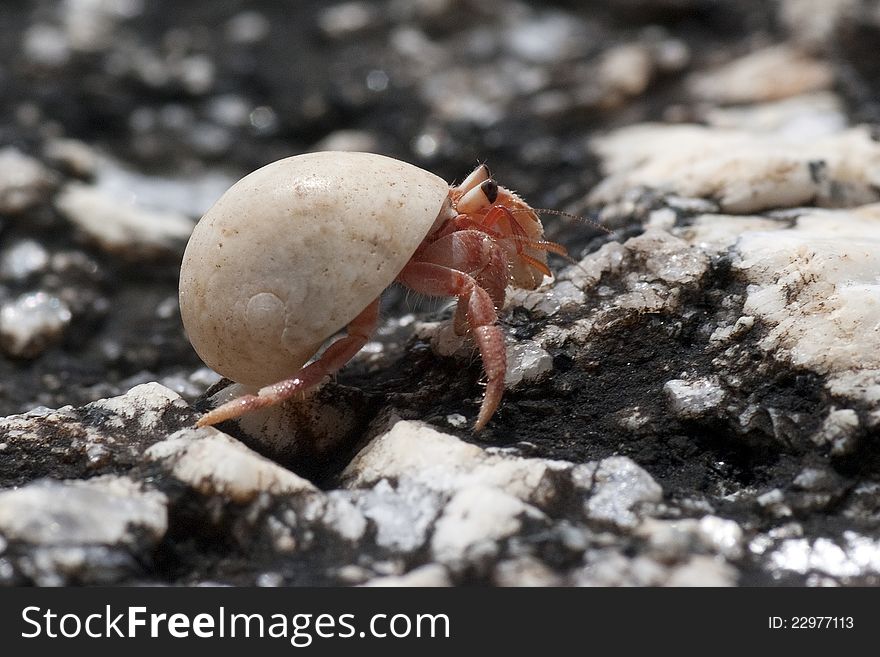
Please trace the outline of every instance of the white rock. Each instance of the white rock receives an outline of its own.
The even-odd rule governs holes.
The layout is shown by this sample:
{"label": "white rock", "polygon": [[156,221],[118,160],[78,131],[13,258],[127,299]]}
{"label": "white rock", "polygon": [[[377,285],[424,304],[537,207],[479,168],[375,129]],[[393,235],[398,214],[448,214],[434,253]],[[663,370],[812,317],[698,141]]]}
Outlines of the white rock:
{"label": "white rock", "polygon": [[230,175],[216,170],[209,170],[190,175],[164,176],[144,173],[129,168],[111,157],[95,154],[97,160],[94,184],[96,190],[124,205],[145,209],[156,213],[174,216],[200,217],[222,194],[235,181]]}
{"label": "white rock", "polygon": [[[558,345],[569,339],[578,343],[588,343],[596,327],[618,320],[621,309],[642,313],[669,311],[679,306],[682,286],[690,286],[698,282],[708,269],[711,253],[701,245],[695,245],[658,228],[648,228],[644,233],[621,244],[610,243],[582,259],[577,266],[568,268],[560,274],[560,278],[568,281],[583,291],[594,287],[593,293],[601,299],[601,308],[588,317],[577,320],[564,330],[553,327],[549,333],[538,334],[545,346]],[[626,287],[624,291],[613,293],[597,286],[604,274],[619,275]]]}
{"label": "white rock", "polygon": [[53,435],[70,437],[65,449],[43,456],[45,460],[66,461],[78,461],[84,454],[90,464],[99,465],[118,459],[127,465],[140,458],[145,445],[152,442],[154,434],[162,432],[166,414],[188,408],[187,404],[174,392],[154,382],[134,387],[125,395],[97,401],[77,409],[67,406],[56,410],[41,408],[25,414],[0,418],[0,442],[16,444],[29,453],[46,440],[47,430]]}
{"label": "white rock", "polygon": [[324,504],[324,510],[322,516],[322,521],[325,526],[331,529],[344,539],[353,542],[359,541],[365,534],[368,524],[364,514],[350,501],[346,495],[333,491],[325,497],[320,498]]}
{"label": "white rock", "polygon": [[144,537],[157,542],[165,533],[167,526],[167,499],[160,492],[143,490],[141,485],[126,477],[104,476],[84,481],[57,482],[50,480],[41,480],[15,490],[0,492],[0,532],[7,538],[45,545],[133,545]]}
{"label": "white rock", "polygon": [[497,554],[499,542],[519,531],[525,516],[539,518],[543,515],[536,509],[525,504],[521,500],[493,487],[477,485],[462,489],[453,497],[436,523],[431,541],[431,553],[436,560],[457,568],[467,563],[481,563]]}
{"label": "white rock", "polygon": [[654,58],[650,48],[644,43],[637,42],[616,45],[602,53],[597,69],[595,83],[603,89],[601,104],[608,108],[616,107],[631,97],[640,95],[646,90],[655,72]]}
{"label": "white rock", "polygon": [[566,268],[559,276],[560,280],[571,280],[579,289],[587,289],[593,287],[605,273],[619,274],[627,263],[628,251],[621,243],[615,241],[605,244],[597,251],[584,257],[575,267]]}
{"label": "white rock", "polygon": [[61,17],[69,42],[74,49],[87,52],[99,51],[109,47],[112,43],[116,27],[119,21],[139,15],[144,9],[144,0],[65,0],[61,5]]}
{"label": "white rock", "polygon": [[464,428],[467,424],[467,418],[463,415],[457,413],[453,414],[446,415],[446,420],[449,425],[455,428]]}
{"label": "white rock", "polygon": [[123,203],[94,187],[76,183],[68,183],[56,198],[56,206],[69,220],[107,251],[121,254],[134,258],[140,258],[177,253],[181,251],[195,223],[186,216],[169,212],[164,213],[152,211],[130,204]]}
{"label": "white rock", "polygon": [[412,552],[422,547],[428,538],[434,521],[443,509],[443,497],[422,485],[413,482],[409,479],[402,479],[394,487],[385,479],[381,479],[370,489],[353,492],[351,499],[365,517],[372,521],[376,529],[376,544],[400,552]]}
{"label": "white rock", "polygon": [[504,44],[513,54],[526,61],[537,64],[547,64],[558,61],[569,55],[578,42],[579,23],[569,15],[561,12],[524,13],[521,20],[516,20],[505,32]]}
{"label": "white rock", "polygon": [[[132,577],[142,575],[143,569],[134,556],[124,549],[99,545],[50,545],[33,547],[27,556],[19,560],[18,565],[22,573],[37,586],[46,587],[56,587],[68,585],[104,585],[117,584]],[[146,562],[150,559],[150,551],[138,556]]]}
{"label": "white rock", "polygon": [[507,346],[507,370],[505,376],[505,388],[512,388],[523,382],[534,382],[553,369],[553,357],[536,342],[529,340],[510,340]]}
{"label": "white rock", "polygon": [[362,31],[374,24],[377,18],[374,8],[367,3],[356,0],[347,1],[325,8],[319,13],[317,18],[318,26],[326,36],[337,39],[349,37]]}
{"label": "white rock", "polygon": [[[328,399],[317,395],[317,387],[305,395],[287,400],[283,403],[249,413],[236,420],[239,429],[251,440],[277,454],[296,451],[298,445],[307,444],[314,453],[324,454],[332,452],[345,437],[352,435],[358,419],[356,411],[344,395],[332,396]],[[253,394],[257,389],[239,384],[232,384],[215,393],[211,398],[211,405],[215,407],[246,394]]]}
{"label": "white rock", "polygon": [[780,489],[774,488],[762,494],[756,498],[756,503],[772,515],[778,518],[789,517],[793,515],[791,508],[785,502],[785,497]]}
{"label": "white rock", "polygon": [[363,585],[369,587],[448,587],[452,585],[447,568],[440,564],[433,563],[421,566],[402,575],[379,577],[368,581]]}
{"label": "white rock", "polygon": [[652,416],[639,406],[632,406],[623,408],[615,414],[618,425],[625,430],[632,432],[637,432],[650,424],[653,420]]}
{"label": "white rock", "polygon": [[654,228],[666,231],[671,231],[675,226],[677,219],[676,213],[672,209],[667,207],[652,211],[649,215],[646,222],[646,227]]}
{"label": "white rock", "polygon": [[541,507],[553,500],[556,493],[555,479],[571,469],[571,464],[567,462],[524,458],[507,455],[490,455],[479,447],[415,422],[399,421],[387,432],[377,437],[361,450],[345,470],[342,477],[347,488],[366,488],[383,479],[398,480],[407,479],[428,489],[447,494],[475,486],[496,488],[512,496]]}
{"label": "white rock", "polygon": [[493,581],[496,586],[517,587],[537,587],[558,586],[562,584],[561,577],[541,561],[531,556],[523,556],[518,558],[505,560],[496,565],[493,574]]}
{"label": "white rock", "polygon": [[805,46],[815,49],[833,45],[831,41],[840,20],[847,15],[853,15],[858,9],[861,0],[783,0],[779,3],[778,12],[780,21],[788,30],[792,39]]}
{"label": "white rock", "polygon": [[722,343],[741,337],[753,328],[755,324],[755,318],[750,315],[745,315],[738,318],[733,325],[720,325],[715,329],[710,337],[710,342],[718,342]]}
{"label": "white rock", "polygon": [[350,151],[373,152],[381,149],[376,136],[372,133],[368,131],[349,129],[335,131],[327,135],[311,147],[311,150],[318,151]]}
{"label": "white rock", "polygon": [[173,434],[167,439],[152,446],[144,453],[149,460],[165,462],[174,476],[204,495],[220,495],[240,503],[249,502],[263,492],[277,495],[301,493],[318,493],[311,483],[254,452],[239,442],[211,428],[198,429],[183,429]]}
{"label": "white rock", "polygon": [[650,229],[640,235],[628,240],[624,245],[632,254],[643,259],[647,271],[664,282],[671,285],[689,284],[697,281],[707,269],[709,260],[706,254],[699,249],[693,247],[686,242],[662,230]]}
{"label": "white rock", "polygon": [[658,586],[664,583],[668,575],[668,569],[653,559],[643,556],[637,556],[631,559],[626,557],[617,549],[589,550],[585,556],[587,565],[571,573],[571,583],[576,586]]}
{"label": "white rock", "polygon": [[830,393],[836,396],[847,396],[862,400],[867,403],[876,407],[880,402],[880,369],[869,368],[861,370],[837,372],[828,379],[827,386]]}
{"label": "white rock", "polygon": [[37,160],[22,153],[14,147],[0,148],[0,214],[19,214],[40,202],[48,192],[54,184],[54,179],[50,172]]}
{"label": "white rock", "polygon": [[844,531],[840,541],[827,538],[818,538],[812,541],[804,538],[796,538],[784,540],[767,556],[771,567],[782,572],[788,571],[804,574],[817,571],[842,579],[869,574],[880,574],[880,540],[859,534],[853,531]]}
{"label": "white rock", "polygon": [[233,43],[248,44],[257,43],[265,39],[271,31],[271,23],[263,14],[253,10],[245,10],[233,16],[225,25],[226,38]]}
{"label": "white rock", "polygon": [[552,316],[562,310],[580,307],[585,302],[585,293],[572,281],[561,277],[552,284],[546,283],[535,290],[526,290],[515,288],[508,290],[508,299],[511,306],[520,306],[534,313],[548,317]]}
{"label": "white rock", "polygon": [[49,263],[49,253],[38,241],[27,239],[18,242],[4,250],[0,258],[0,278],[21,281],[36,273],[44,271]]}
{"label": "white rock", "polygon": [[818,139],[813,139],[740,130],[728,130],[691,125],[638,124],[617,130],[592,142],[592,146],[602,159],[603,169],[610,175],[595,187],[588,200],[595,205],[611,204],[620,200],[631,190],[644,187],[687,197],[697,197],[716,200],[725,212],[746,214],[770,208],[781,208],[812,204],[831,207],[852,206],[880,200],[880,143],[874,141],[866,128],[854,128]]}
{"label": "white rock", "polygon": [[816,211],[800,217],[794,229],[743,234],[735,248],[737,259],[734,266],[751,282],[743,311],[765,322],[771,329],[761,345],[790,359],[793,364],[807,367],[818,372],[834,376],[854,371],[880,369],[880,281],[876,278],[880,267],[880,203],[847,211]]}
{"label": "white rock", "polygon": [[814,59],[786,45],[779,45],[752,52],[730,63],[711,71],[694,74],[689,82],[690,90],[698,99],[725,104],[746,103],[773,100],[828,88],[834,82],[830,63]]}
{"label": "white rock", "polygon": [[744,548],[744,536],[742,528],[735,521],[710,515],[700,518],[698,527],[701,540],[723,556],[730,559],[736,559],[742,556]]}
{"label": "white rock", "polygon": [[63,67],[70,59],[70,47],[62,30],[48,23],[34,23],[25,30],[22,42],[23,51],[30,61],[42,66],[51,67]]}
{"label": "white rock", "polygon": [[780,222],[770,219],[747,215],[734,217],[729,215],[705,214],[697,217],[691,225],[681,231],[681,235],[689,242],[698,246],[706,252],[715,253],[720,253],[730,247],[744,234],[750,232],[769,231],[780,230]]}
{"label": "white rock", "polygon": [[91,146],[77,139],[56,138],[47,142],[43,152],[47,159],[63,166],[69,171],[80,178],[85,178],[95,175],[100,158],[98,154]]}
{"label": "white rock", "polygon": [[637,534],[646,538],[651,551],[664,561],[677,560],[687,556],[695,550],[707,550],[729,559],[738,559],[743,555],[744,541],[742,528],[734,521],[710,515],[706,515],[699,519],[668,520],[648,518],[638,527]]}
{"label": "white rock", "polygon": [[60,299],[45,292],[37,292],[22,295],[15,300],[0,306],[0,346],[8,354],[17,358],[35,358],[59,341],[72,318],[72,313],[66,304]]}
{"label": "white rock", "polygon": [[169,408],[185,409],[189,406],[176,392],[156,382],[151,382],[135,386],[123,395],[111,398],[98,400],[84,406],[86,412],[93,409],[111,413],[117,417],[108,421],[117,427],[124,428],[134,422],[143,430],[154,430]]}
{"label": "white rock", "polygon": [[666,382],[663,387],[672,412],[679,417],[688,418],[696,418],[706,414],[721,405],[725,398],[725,392],[716,381],[708,379],[687,380],[675,379]]}
{"label": "white rock", "polygon": [[[781,222],[763,218],[709,214],[698,217],[691,226],[681,231],[682,237],[708,254],[730,250],[734,270],[747,284],[743,313],[733,325],[723,324],[716,328],[710,339],[718,344],[742,337],[760,322],[764,334],[758,346],[776,357],[825,376],[830,394],[876,406],[880,401],[880,286],[876,273],[880,268],[880,203],[848,209],[824,210],[807,208],[792,210],[793,220]],[[823,430],[815,439],[825,443],[827,431]],[[858,427],[850,425],[845,433],[852,434]],[[846,451],[845,439],[836,449]]]}
{"label": "white rock", "polygon": [[[526,65],[511,63],[511,67],[507,69],[480,67],[457,67],[450,65],[442,69],[439,65],[448,58],[448,53],[429,41],[423,34],[419,33],[422,39],[414,40],[406,47],[416,47],[434,59],[430,67],[432,74],[423,78],[419,88],[421,99],[440,120],[466,122],[486,129],[501,120],[521,83],[517,78],[517,73],[521,74]],[[406,37],[416,36],[411,32],[406,32]],[[399,32],[393,36],[402,37],[405,33]]]}
{"label": "white rock", "polygon": [[821,468],[806,467],[797,475],[793,481],[794,485],[802,489],[812,491],[822,491],[834,486],[835,475],[827,469]]}
{"label": "white rock", "polygon": [[588,496],[584,503],[586,516],[593,520],[610,523],[623,528],[631,528],[638,525],[640,518],[635,511],[642,504],[659,502],[662,498],[662,488],[648,473],[627,457],[616,456],[593,462],[576,466],[572,472],[572,477],[576,487],[586,492]]}
{"label": "white rock", "polygon": [[736,585],[737,579],[737,570],[722,558],[702,555],[694,555],[686,563],[674,569],[665,583],[666,586],[675,587],[709,587],[732,586]]}
{"label": "white rock", "polygon": [[818,433],[812,437],[816,443],[822,445],[831,445],[831,452],[835,455],[842,455],[851,452],[854,447],[853,438],[859,427],[859,419],[857,413],[851,409],[835,409],[830,411]]}
{"label": "white rock", "polygon": [[833,92],[817,92],[765,103],[721,108],[713,107],[706,112],[706,120],[709,125],[720,128],[740,130],[771,134],[779,138],[795,140],[817,139],[838,133],[845,129],[848,122],[842,100]]}
{"label": "white rock", "polygon": [[417,338],[430,341],[432,349],[437,355],[445,357],[453,356],[464,359],[470,356],[475,348],[471,340],[466,336],[460,336],[455,333],[452,322],[415,322],[414,333]]}
{"label": "white rock", "polygon": [[207,55],[195,54],[181,58],[176,64],[176,72],[184,89],[190,94],[199,95],[207,93],[213,87],[215,80],[215,65]]}

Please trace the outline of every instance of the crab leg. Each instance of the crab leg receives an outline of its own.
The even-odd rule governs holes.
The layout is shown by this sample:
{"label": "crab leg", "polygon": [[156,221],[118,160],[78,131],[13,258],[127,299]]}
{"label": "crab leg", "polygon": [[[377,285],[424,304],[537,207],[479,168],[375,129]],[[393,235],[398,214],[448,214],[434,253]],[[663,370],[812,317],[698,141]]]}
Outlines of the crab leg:
{"label": "crab leg", "polygon": [[474,429],[478,431],[485,427],[499,405],[504,389],[504,377],[506,370],[506,354],[502,330],[496,325],[497,317],[492,300],[487,291],[478,285],[475,279],[463,272],[446,266],[423,261],[410,261],[398,276],[398,281],[417,292],[432,296],[456,296],[467,305],[467,320],[479,349],[488,381],[486,390]]}
{"label": "crab leg", "polygon": [[333,342],[318,359],[300,370],[293,377],[265,387],[259,390],[256,395],[247,395],[234,399],[203,415],[197,422],[197,426],[207,426],[238,417],[252,411],[280,403],[319,384],[325,377],[335,373],[351,360],[366,343],[374,332],[378,323],[379,299],[376,299],[348,324],[347,335]]}
{"label": "crab leg", "polygon": [[490,225],[485,224],[473,219],[468,215],[459,215],[450,223],[449,234],[457,230],[472,230],[479,231],[498,239],[510,239],[518,244],[518,252],[521,252],[521,244],[537,250],[548,251],[564,257],[568,255],[567,249],[560,244],[544,240],[534,240],[526,237],[518,223],[510,227],[514,234],[506,235],[491,227],[497,222],[497,216],[490,211],[485,217],[490,217],[489,221]]}
{"label": "crab leg", "polygon": [[445,266],[468,274],[475,278],[478,284],[488,292],[496,308],[503,307],[509,275],[507,253],[487,232],[474,228],[454,232],[439,238],[421,250],[417,256],[417,260]]}

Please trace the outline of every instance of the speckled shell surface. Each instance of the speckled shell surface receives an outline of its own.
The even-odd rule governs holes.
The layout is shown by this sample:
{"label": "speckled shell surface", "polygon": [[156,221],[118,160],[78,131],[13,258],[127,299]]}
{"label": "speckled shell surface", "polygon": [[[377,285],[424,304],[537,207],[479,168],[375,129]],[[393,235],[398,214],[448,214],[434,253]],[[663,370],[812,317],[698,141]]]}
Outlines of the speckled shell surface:
{"label": "speckled shell surface", "polygon": [[447,199],[449,188],[444,180],[418,167],[387,157],[368,153],[320,152],[290,157],[264,166],[235,183],[198,222],[187,245],[180,273],[180,307],[184,327],[195,349],[205,363],[220,374],[245,385],[262,386],[287,378],[298,371],[326,340],[348,324],[393,281],[430,230]]}

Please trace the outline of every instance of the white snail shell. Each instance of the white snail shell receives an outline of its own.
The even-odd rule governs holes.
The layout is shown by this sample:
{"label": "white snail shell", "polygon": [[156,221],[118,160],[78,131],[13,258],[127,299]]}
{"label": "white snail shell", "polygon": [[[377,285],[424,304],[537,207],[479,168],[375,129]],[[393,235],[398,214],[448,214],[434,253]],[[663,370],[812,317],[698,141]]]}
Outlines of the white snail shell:
{"label": "white snail shell", "polygon": [[330,337],[343,328],[394,281],[434,224],[449,213],[449,185],[440,177],[407,163],[371,153],[320,152],[286,158],[262,167],[234,184],[198,222],[186,248],[180,272],[180,308],[185,329],[195,349],[205,363],[223,376],[249,386],[264,386],[283,379],[298,371]]}

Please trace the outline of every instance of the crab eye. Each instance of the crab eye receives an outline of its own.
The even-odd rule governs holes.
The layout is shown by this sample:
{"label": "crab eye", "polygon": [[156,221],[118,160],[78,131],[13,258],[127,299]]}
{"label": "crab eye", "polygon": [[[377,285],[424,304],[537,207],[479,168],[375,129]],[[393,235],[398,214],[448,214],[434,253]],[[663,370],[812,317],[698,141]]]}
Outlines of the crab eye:
{"label": "crab eye", "polygon": [[475,212],[494,203],[498,194],[498,186],[493,180],[486,180],[477,187],[475,187],[463,195],[459,200],[456,207],[457,211],[464,214]]}
{"label": "crab eye", "polygon": [[497,198],[498,194],[498,187],[497,183],[493,180],[489,179],[484,182],[480,187],[489,203],[491,204],[495,202]]}

